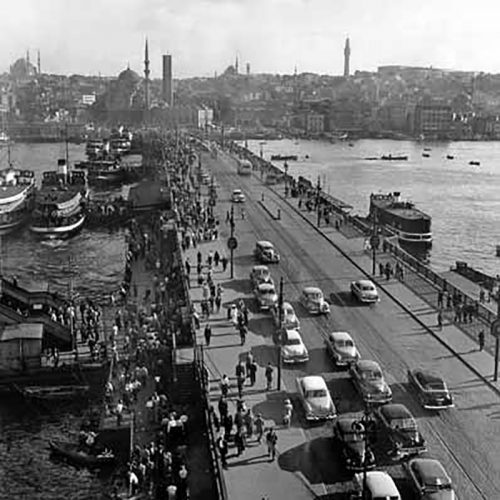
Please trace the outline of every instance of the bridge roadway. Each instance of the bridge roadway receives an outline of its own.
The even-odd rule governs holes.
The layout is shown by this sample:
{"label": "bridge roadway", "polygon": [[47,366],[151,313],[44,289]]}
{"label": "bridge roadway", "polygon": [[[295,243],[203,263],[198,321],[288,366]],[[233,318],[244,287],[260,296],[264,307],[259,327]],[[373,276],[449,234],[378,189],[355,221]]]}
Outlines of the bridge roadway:
{"label": "bridge roadway", "polygon": [[[251,255],[256,239],[270,239],[282,253],[282,263],[270,268],[275,282],[284,277],[284,298],[293,304],[301,320],[302,337],[310,353],[310,360],[306,366],[283,369],[283,381],[288,392],[294,397],[296,377],[311,374],[321,374],[326,380],[340,413],[362,411],[362,402],[345,371],[337,371],[326,354],[323,341],[327,333],[336,330],[347,330],[353,334],[363,358],[379,362],[393,391],[394,401],[405,404],[415,416],[428,445],[428,455],[440,460],[452,478],[460,500],[499,499],[500,493],[500,397],[433,337],[409,314],[383,292],[379,304],[369,307],[359,306],[351,301],[348,291],[350,282],[364,275],[327,241],[285,201],[278,197],[255,176],[243,177],[236,174],[235,162],[220,154],[219,160],[213,161],[204,156],[219,185],[219,208],[229,209],[230,192],[238,186],[246,195],[245,220],[238,220],[241,206],[235,206],[236,235],[240,244],[236,252],[237,278],[246,279],[254,262]],[[327,493],[335,493],[346,489],[346,478],[331,440],[331,424],[308,425],[300,416],[307,443],[280,456],[280,466],[300,470],[312,486],[323,485]],[[441,413],[424,411],[407,385],[407,368],[426,367],[436,369],[444,376],[455,396],[457,408]],[[302,288],[308,285],[318,285],[332,300],[331,314],[327,317],[308,317],[297,301]],[[273,328],[267,315],[254,311],[249,330],[263,336],[270,336]],[[400,478],[398,483],[405,491],[408,487],[401,465],[386,464],[390,473]],[[281,209],[281,220],[274,220],[260,203],[262,192],[267,202]],[[403,298],[411,301],[413,294],[408,291]],[[409,493],[403,498],[413,498]]]}

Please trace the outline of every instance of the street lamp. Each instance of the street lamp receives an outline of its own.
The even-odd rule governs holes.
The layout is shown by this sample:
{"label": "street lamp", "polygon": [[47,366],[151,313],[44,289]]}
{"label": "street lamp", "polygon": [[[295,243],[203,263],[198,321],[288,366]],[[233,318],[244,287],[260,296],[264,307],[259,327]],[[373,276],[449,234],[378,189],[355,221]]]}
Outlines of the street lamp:
{"label": "street lamp", "polygon": [[278,317],[279,319],[278,324],[279,326],[278,335],[278,391],[282,390],[281,389],[282,367],[282,355],[283,333],[282,329],[283,319],[283,277],[281,277],[280,280],[279,296],[278,305]]}
{"label": "street lamp", "polygon": [[285,197],[289,196],[288,195],[288,171],[289,167],[287,162],[285,160],[284,164],[285,178]]}
{"label": "street lamp", "polygon": [[375,214],[373,224],[372,235],[370,239],[370,243],[372,252],[372,274],[375,275],[376,273],[376,255],[377,249],[380,243],[380,237],[378,231],[377,217]]}
{"label": "street lamp", "polygon": [[[234,207],[235,206],[231,205],[230,218],[230,226],[231,230],[230,235],[231,240],[233,240],[234,236],[234,231],[235,227],[234,220]],[[234,277],[234,249],[232,245],[231,244],[230,253],[230,276],[232,280]]]}
{"label": "street lamp", "polygon": [[365,405],[363,414],[360,419],[354,421],[352,424],[353,431],[362,436],[364,444],[363,467],[362,499],[367,500],[367,470],[368,470],[371,442],[375,436],[376,430],[376,426],[375,422],[371,416],[371,410],[367,401]]}
{"label": "street lamp", "polygon": [[318,175],[317,186],[316,199],[317,219],[317,223],[318,229],[320,226],[321,214],[320,197],[321,189],[320,178]]}

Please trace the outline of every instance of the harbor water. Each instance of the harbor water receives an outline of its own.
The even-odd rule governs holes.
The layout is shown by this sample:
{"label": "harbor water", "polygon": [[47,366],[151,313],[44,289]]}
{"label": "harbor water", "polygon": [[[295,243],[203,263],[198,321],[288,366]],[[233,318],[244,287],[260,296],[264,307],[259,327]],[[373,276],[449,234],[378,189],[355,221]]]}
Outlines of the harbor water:
{"label": "harbor water", "polygon": [[[496,247],[500,242],[500,142],[460,142],[440,143],[382,140],[339,141],[335,142],[285,139],[274,141],[248,141],[248,149],[270,161],[272,154],[298,155],[297,161],[288,161],[288,173],[294,177],[303,176],[316,185],[319,177],[323,190],[353,206],[352,213],[366,216],[369,208],[369,197],[372,192],[401,192],[402,198],[411,200],[422,210],[432,217],[433,244],[429,256],[430,265],[437,271],[447,270],[458,261],[464,261],[475,268],[494,276],[500,273],[500,260],[496,255]],[[389,155],[408,155],[408,161],[388,161],[369,159]],[[470,165],[469,161],[478,161],[480,165]],[[272,162],[282,168],[283,162]]]}
{"label": "harbor water", "polygon": [[[9,398],[2,396],[0,403],[0,500],[53,500],[72,499],[85,500],[104,498],[108,479],[88,470],[79,470],[67,465],[49,460],[48,441],[52,439],[59,440],[76,440],[85,405],[41,409],[14,396]],[[71,239],[43,241],[31,234],[26,227],[0,237],[0,271],[6,277],[16,276],[20,285],[31,289],[57,291],[67,294],[71,285],[75,296],[87,297],[100,302],[108,300],[111,292],[117,290],[123,277],[126,245],[125,234],[122,230],[108,231],[90,231],[86,229]],[[14,167],[34,170],[39,184],[42,171],[56,168],[57,159],[65,156],[65,144],[38,144],[34,145],[16,144],[11,148],[11,159]],[[70,165],[85,158],[83,145],[69,145],[69,155]],[[0,168],[7,167],[7,152],[5,148],[0,151]]]}

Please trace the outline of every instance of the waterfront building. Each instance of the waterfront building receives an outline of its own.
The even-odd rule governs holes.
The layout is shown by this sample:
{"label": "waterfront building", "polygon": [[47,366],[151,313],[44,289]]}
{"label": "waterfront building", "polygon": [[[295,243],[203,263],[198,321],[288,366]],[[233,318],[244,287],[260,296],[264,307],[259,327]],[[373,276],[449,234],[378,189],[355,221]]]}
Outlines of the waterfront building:
{"label": "waterfront building", "polygon": [[173,106],[173,91],[172,68],[172,56],[168,54],[162,56],[163,64],[162,93],[162,97],[165,102],[169,107]]}
{"label": "waterfront building", "polygon": [[449,136],[451,128],[452,118],[452,112],[451,107],[446,102],[438,100],[427,100],[416,105],[415,112],[415,126],[414,130],[417,135],[422,135],[427,138],[435,137],[436,138],[445,138]]}

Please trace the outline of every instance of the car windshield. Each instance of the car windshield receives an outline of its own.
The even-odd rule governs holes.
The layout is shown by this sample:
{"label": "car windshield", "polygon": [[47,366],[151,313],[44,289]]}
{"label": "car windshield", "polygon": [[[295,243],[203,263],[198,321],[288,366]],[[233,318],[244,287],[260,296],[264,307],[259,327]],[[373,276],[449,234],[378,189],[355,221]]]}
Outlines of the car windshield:
{"label": "car windshield", "polygon": [[381,380],[382,378],[382,372],[376,369],[372,369],[374,370],[367,370],[363,371],[361,375],[363,379],[368,380]]}
{"label": "car windshield", "polygon": [[441,391],[445,392],[446,390],[446,388],[443,382],[437,381],[438,382],[433,382],[428,384],[426,387],[428,390],[437,391]]}
{"label": "car windshield", "polygon": [[345,339],[340,339],[335,342],[338,347],[353,347],[353,341]]}
{"label": "car windshield", "polygon": [[396,419],[392,420],[390,425],[392,429],[397,429],[413,431],[417,429],[416,421],[412,418],[402,418],[400,419]]}
{"label": "car windshield", "polygon": [[267,289],[261,290],[261,294],[264,295],[274,295],[275,293],[274,289],[270,288],[271,289]]}
{"label": "car windshield", "polygon": [[306,398],[309,399],[320,398],[324,398],[326,395],[326,390],[324,389],[318,389],[314,390],[310,390],[306,392]]}
{"label": "car windshield", "polygon": [[374,289],[375,288],[371,285],[364,285],[361,287],[363,291],[373,291]]}
{"label": "car windshield", "polygon": [[285,345],[293,346],[294,345],[300,345],[301,343],[299,338],[288,338],[286,341]]}
{"label": "car windshield", "polygon": [[311,293],[307,295],[308,300],[315,302],[319,302],[322,298],[321,294],[319,293]]}

